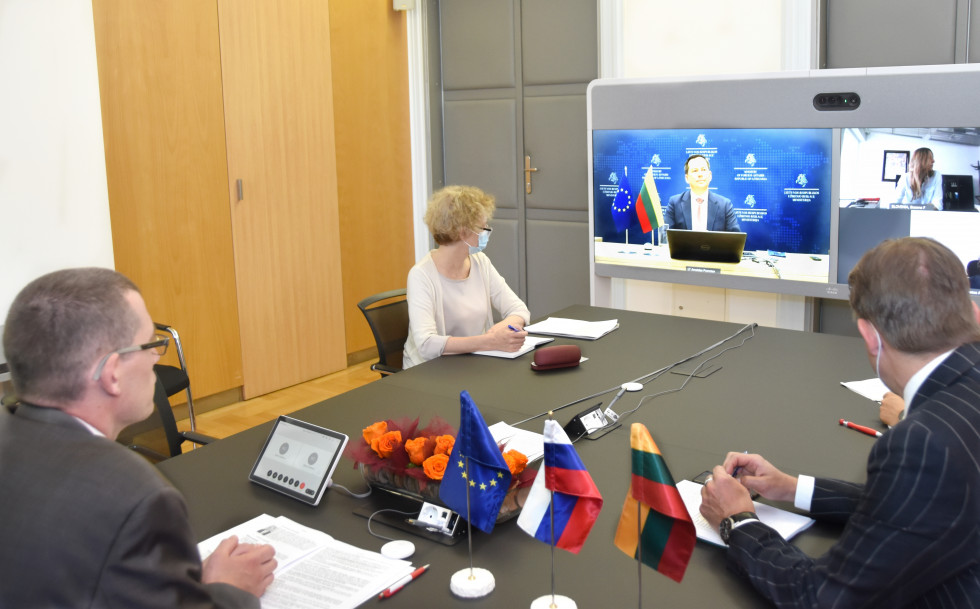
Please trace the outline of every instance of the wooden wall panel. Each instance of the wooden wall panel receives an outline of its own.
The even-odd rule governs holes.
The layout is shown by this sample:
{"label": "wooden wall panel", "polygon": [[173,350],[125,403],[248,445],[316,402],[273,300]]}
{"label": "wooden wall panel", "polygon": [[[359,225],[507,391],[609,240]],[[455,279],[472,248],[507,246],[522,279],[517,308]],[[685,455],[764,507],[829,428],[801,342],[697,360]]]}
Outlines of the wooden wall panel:
{"label": "wooden wall panel", "polygon": [[352,353],[374,347],[373,335],[355,303],[368,295],[405,286],[408,271],[414,263],[407,49],[405,13],[392,10],[391,2],[355,0],[330,0],[331,43],[343,275],[344,316],[347,352]]}
{"label": "wooden wall panel", "polygon": [[115,267],[140,285],[153,319],[173,325],[182,337],[195,396],[209,395],[240,386],[243,381],[229,210],[216,5],[213,0],[169,0],[165,2],[133,2],[129,0],[93,0],[93,6]]}
{"label": "wooden wall panel", "polygon": [[[243,394],[247,398],[314,378],[346,367],[342,290],[328,6],[321,0],[295,0],[280,3],[263,0],[218,0],[229,180],[226,188],[231,200],[244,376]],[[237,200],[236,180],[243,180],[243,200]]]}

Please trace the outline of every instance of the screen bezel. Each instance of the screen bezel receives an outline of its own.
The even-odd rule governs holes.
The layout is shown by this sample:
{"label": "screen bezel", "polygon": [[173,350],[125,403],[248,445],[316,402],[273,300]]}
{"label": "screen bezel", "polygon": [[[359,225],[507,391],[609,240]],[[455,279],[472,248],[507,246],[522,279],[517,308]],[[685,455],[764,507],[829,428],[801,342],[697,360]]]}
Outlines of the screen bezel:
{"label": "screen bezel", "polygon": [[[310,505],[318,505],[339,462],[348,441],[348,435],[284,415],[280,415],[275,422],[248,476],[250,481]],[[327,438],[339,442],[329,456],[330,460],[319,481],[314,495],[298,491],[294,488],[275,480],[271,480],[259,473],[259,469],[270,450],[277,450],[278,440],[283,440],[283,434],[290,428],[298,428],[308,432],[313,432],[313,438]]]}

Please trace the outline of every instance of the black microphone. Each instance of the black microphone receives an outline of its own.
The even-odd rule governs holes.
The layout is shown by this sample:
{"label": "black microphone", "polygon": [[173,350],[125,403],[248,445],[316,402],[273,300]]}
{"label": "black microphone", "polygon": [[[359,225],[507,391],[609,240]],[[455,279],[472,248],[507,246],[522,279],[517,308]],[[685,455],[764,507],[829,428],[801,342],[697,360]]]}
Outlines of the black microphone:
{"label": "black microphone", "polygon": [[968,263],[966,269],[967,275],[970,277],[974,277],[980,275],[980,260],[973,260]]}

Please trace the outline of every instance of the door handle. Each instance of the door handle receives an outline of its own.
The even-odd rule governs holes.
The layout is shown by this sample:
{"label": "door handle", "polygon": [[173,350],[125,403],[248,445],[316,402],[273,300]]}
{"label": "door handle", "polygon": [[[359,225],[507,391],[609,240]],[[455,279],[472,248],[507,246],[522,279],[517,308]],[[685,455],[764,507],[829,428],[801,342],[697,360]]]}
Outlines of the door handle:
{"label": "door handle", "polygon": [[526,194],[531,194],[532,190],[531,173],[539,170],[531,167],[531,159],[530,155],[526,155],[525,158],[524,168],[525,178],[525,188]]}

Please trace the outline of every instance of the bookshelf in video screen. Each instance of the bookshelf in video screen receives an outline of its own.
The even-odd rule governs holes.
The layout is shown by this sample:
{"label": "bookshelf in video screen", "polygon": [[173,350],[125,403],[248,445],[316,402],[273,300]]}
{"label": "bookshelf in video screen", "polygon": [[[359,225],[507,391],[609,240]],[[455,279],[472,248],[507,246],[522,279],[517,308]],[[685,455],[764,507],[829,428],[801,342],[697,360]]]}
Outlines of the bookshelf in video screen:
{"label": "bookshelf in video screen", "polygon": [[[838,240],[838,278],[845,283],[847,275],[866,250],[886,239],[907,236],[932,237],[948,246],[960,258],[971,281],[971,293],[980,295],[980,272],[977,261],[980,256],[980,215],[977,211],[977,177],[980,170],[980,127],[922,128],[880,128],[846,128],[841,130],[839,235]],[[919,179],[910,178],[918,173]]]}
{"label": "bookshelf in video screen", "polygon": [[[832,201],[832,129],[666,129],[593,131],[593,218],[595,263],[749,277],[828,283],[830,271],[830,232]],[[719,263],[688,254],[681,258],[669,247],[663,230],[652,229],[651,223],[643,221],[643,197],[659,198],[665,222],[673,229],[692,229],[693,214],[689,186],[698,170],[693,169],[699,162],[702,175],[707,171],[708,190],[705,228],[741,232],[746,234],[741,263]],[[689,158],[692,170],[684,172]]]}

